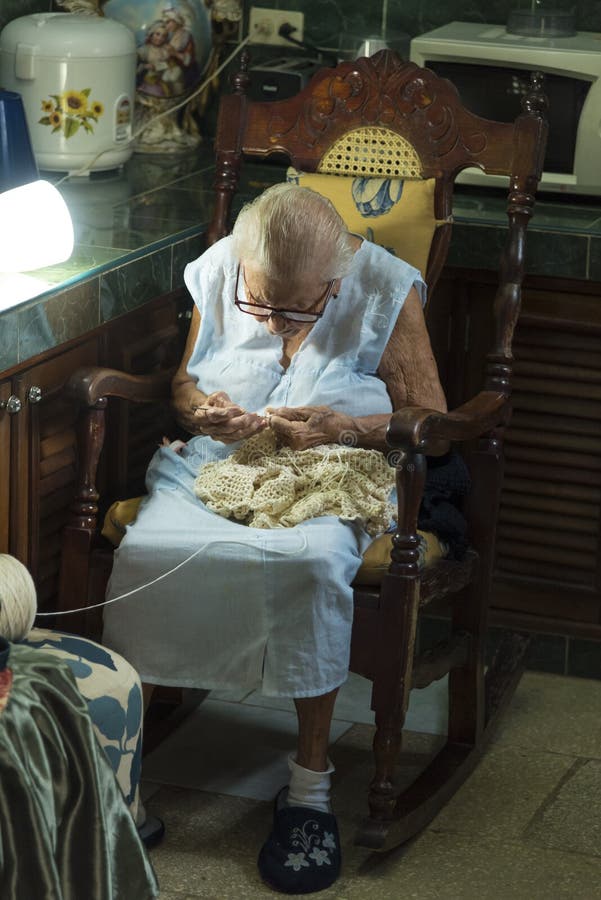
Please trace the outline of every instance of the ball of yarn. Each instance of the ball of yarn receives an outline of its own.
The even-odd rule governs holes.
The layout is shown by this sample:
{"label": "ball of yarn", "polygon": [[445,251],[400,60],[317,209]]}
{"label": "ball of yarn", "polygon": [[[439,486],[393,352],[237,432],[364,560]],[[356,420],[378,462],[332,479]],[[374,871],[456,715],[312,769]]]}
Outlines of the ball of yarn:
{"label": "ball of yarn", "polygon": [[13,556],[6,554],[0,554],[0,635],[12,641],[18,641],[25,637],[31,629],[37,612],[37,601],[36,592],[32,577],[26,567]]}

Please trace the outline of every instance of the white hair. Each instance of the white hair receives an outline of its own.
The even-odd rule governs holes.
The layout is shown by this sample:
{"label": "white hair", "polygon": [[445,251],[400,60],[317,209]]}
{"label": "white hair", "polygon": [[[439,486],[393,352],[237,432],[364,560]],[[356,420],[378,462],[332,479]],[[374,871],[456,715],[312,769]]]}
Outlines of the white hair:
{"label": "white hair", "polygon": [[329,200],[317,192],[291,183],[280,183],[269,188],[241,210],[233,229],[234,247],[239,259],[277,281],[297,282],[310,276],[324,282],[343,277],[349,272],[354,253],[350,234],[343,220]]}
{"label": "white hair", "polygon": [[182,12],[174,7],[167,7],[162,10],[161,17],[164,21],[172,20],[177,22],[181,25],[185,24],[185,18]]}

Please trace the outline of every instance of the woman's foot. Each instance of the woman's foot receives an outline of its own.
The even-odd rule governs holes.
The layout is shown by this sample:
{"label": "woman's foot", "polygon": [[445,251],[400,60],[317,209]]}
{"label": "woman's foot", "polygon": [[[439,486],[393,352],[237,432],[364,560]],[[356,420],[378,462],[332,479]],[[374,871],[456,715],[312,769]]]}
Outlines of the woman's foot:
{"label": "woman's foot", "polygon": [[334,814],[301,806],[290,806],[286,803],[288,788],[283,788],[276,797],[272,830],[258,857],[258,868],[263,881],[274,889],[286,894],[301,894],[317,892],[330,887],[340,875],[341,862],[340,841],[336,819]]}

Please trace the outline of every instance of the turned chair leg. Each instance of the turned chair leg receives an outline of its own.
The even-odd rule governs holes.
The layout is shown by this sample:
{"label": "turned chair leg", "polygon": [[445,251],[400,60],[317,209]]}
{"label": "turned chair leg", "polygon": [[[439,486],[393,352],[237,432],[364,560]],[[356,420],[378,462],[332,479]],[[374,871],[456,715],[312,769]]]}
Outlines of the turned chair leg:
{"label": "turned chair leg", "polygon": [[468,745],[477,745],[482,737],[485,723],[484,662],[486,639],[485,621],[486,613],[481,607],[480,597],[482,585],[478,581],[465,591],[460,601],[455,604],[453,616],[453,630],[467,632],[470,636],[468,657],[465,666],[452,668],[449,673],[449,715],[448,738],[450,742]]}
{"label": "turned chair leg", "polygon": [[373,748],[375,763],[375,774],[370,785],[368,800],[371,817],[378,819],[389,819],[393,818],[396,799],[396,791],[394,785],[394,774],[402,743],[402,730],[404,722],[404,715],[400,718],[392,716],[376,715],[376,732],[373,743]]}
{"label": "turned chair leg", "polygon": [[376,819],[393,819],[397,795],[394,785],[395,770],[402,744],[402,733],[410,697],[419,602],[419,593],[416,581],[405,583],[405,597],[401,600],[398,596],[398,584],[388,577],[382,595],[383,617],[380,648],[382,660],[386,660],[385,668],[373,679],[372,706],[375,712],[376,731],[373,743],[375,763],[375,775],[371,783],[368,799],[371,816]]}

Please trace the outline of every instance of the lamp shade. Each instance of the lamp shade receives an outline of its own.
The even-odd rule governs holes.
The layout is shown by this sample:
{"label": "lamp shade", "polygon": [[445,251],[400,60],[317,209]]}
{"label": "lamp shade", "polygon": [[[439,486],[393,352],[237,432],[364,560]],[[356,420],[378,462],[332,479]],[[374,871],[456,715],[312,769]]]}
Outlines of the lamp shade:
{"label": "lamp shade", "polygon": [[59,191],[47,181],[40,180],[0,193],[0,272],[24,272],[63,262],[69,258],[73,250],[74,236],[72,221],[67,206]]}
{"label": "lamp shade", "polygon": [[2,191],[35,181],[39,177],[31,142],[21,95],[15,92],[0,89],[0,191]]}

